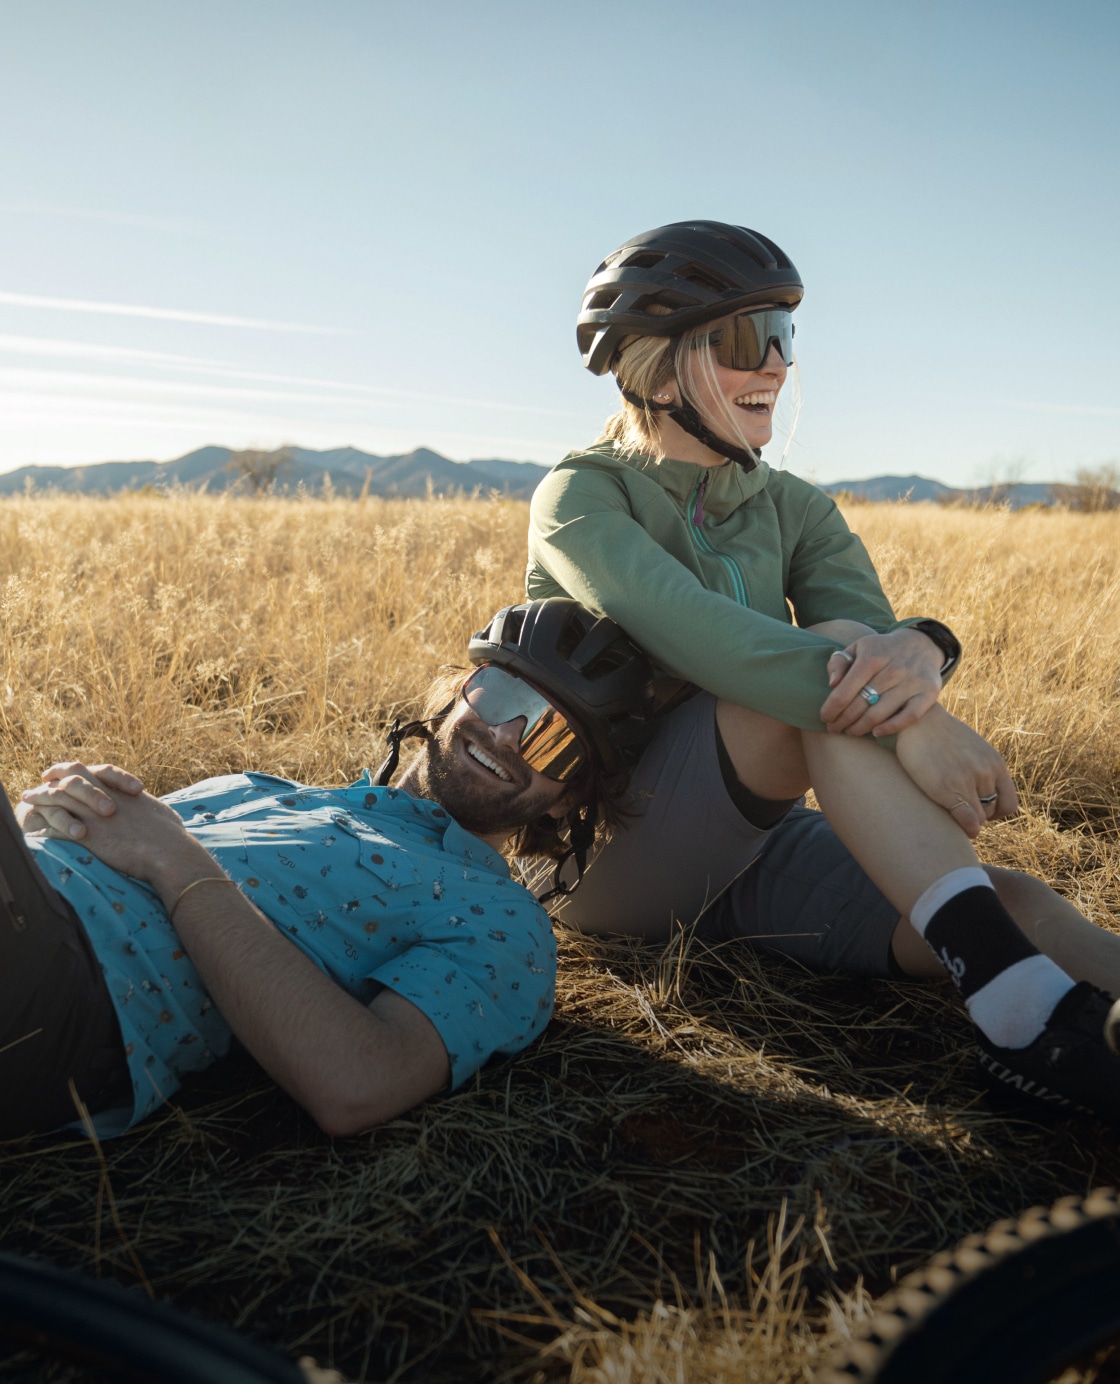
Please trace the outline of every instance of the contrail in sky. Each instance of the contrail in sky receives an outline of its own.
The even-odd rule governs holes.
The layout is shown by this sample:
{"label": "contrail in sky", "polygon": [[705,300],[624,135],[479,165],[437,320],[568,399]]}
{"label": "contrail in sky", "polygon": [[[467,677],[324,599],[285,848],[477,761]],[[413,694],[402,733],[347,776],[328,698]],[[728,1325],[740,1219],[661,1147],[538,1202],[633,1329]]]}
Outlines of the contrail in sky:
{"label": "contrail in sky", "polygon": [[85,300],[63,299],[0,291],[0,304],[64,311],[137,317],[282,332],[321,334],[350,334],[346,329],[308,325],[136,305],[109,303]]}
{"label": "contrail in sky", "polygon": [[217,231],[199,223],[184,220],[91,208],[85,208],[31,199],[19,199],[0,204],[0,210],[11,213],[40,215],[83,220],[147,230],[153,230],[211,239],[229,239]]}
{"label": "contrail in sky", "polygon": [[228,379],[329,389],[379,400],[410,400],[462,407],[490,409],[508,412],[573,417],[571,412],[532,405],[420,392],[396,388],[365,385],[351,382],[240,369],[230,362],[140,349],[0,333],[0,353],[26,356],[88,359],[113,362],[120,361],[175,371],[208,374]]}

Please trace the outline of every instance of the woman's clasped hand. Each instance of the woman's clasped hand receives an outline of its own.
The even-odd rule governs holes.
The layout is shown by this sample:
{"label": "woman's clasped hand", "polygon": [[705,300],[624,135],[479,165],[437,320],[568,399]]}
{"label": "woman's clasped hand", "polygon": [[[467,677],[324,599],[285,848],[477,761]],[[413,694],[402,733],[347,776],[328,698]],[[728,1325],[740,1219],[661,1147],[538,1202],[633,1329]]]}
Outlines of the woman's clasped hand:
{"label": "woman's clasped hand", "polygon": [[920,631],[905,627],[886,634],[867,634],[828,659],[829,682],[833,689],[821,708],[820,716],[829,731],[880,736],[895,734],[916,723],[938,699],[942,686],[940,670],[945,658],[931,639]]}

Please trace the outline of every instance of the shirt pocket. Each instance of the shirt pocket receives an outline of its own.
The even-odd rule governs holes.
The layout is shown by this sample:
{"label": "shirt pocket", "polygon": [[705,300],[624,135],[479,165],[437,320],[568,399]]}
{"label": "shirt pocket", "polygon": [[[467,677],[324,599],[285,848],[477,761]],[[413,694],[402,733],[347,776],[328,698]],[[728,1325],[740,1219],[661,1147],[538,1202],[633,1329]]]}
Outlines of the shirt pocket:
{"label": "shirt pocket", "polygon": [[343,813],[336,813],[328,824],[319,824],[303,846],[273,847],[267,870],[261,870],[257,886],[260,905],[278,921],[295,918],[318,932],[336,926],[346,931],[400,910],[419,907],[430,894],[431,884],[427,874],[418,868],[410,852],[372,832],[363,831]]}
{"label": "shirt pocket", "polygon": [[396,844],[380,838],[359,834],[357,838],[359,863],[363,872],[368,875],[383,889],[408,889],[415,890],[425,888],[426,873],[418,868],[414,855]]}

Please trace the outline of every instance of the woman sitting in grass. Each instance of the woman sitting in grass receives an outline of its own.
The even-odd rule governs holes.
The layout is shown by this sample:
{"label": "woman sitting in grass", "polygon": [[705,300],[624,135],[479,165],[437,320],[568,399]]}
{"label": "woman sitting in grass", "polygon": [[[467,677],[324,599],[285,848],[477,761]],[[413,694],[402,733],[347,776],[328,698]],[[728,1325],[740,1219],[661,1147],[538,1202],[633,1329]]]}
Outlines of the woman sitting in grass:
{"label": "woman sitting in grass", "polygon": [[[558,908],[564,921],[584,931],[666,936],[676,920],[693,922],[708,939],[738,937],[826,972],[953,978],[977,1029],[980,1063],[990,1087],[1119,1119],[1120,937],[1097,928],[1044,884],[1018,872],[981,867],[971,845],[985,823],[1016,811],[1017,794],[999,752],[939,705],[937,696],[961,655],[957,639],[936,619],[896,619],[865,549],[824,492],[760,459],[793,355],[793,313],[803,293],[800,276],[780,247],[756,232],[714,221],[667,225],[629,240],[602,263],[587,287],[577,332],[584,365],[595,374],[613,372],[624,402],[594,446],[569,454],[541,483],[532,501],[527,586],[531,598],[566,594],[618,622],[658,663],[664,712],[632,780],[634,815],[595,855],[581,884]],[[824,815],[798,804],[812,786]]]}

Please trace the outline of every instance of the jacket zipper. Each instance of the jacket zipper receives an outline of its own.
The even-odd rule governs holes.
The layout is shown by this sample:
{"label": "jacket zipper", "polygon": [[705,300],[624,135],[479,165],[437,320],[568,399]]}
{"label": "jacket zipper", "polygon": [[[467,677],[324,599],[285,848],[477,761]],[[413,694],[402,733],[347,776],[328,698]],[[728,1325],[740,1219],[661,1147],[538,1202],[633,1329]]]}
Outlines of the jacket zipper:
{"label": "jacket zipper", "polygon": [[703,498],[706,490],[709,477],[707,469],[699,481],[687,507],[690,518],[690,526],[695,542],[700,549],[716,557],[723,563],[730,575],[737,602],[744,606],[748,606],[745,584],[739,567],[730,556],[716,551],[704,535],[702,527],[704,523]]}

